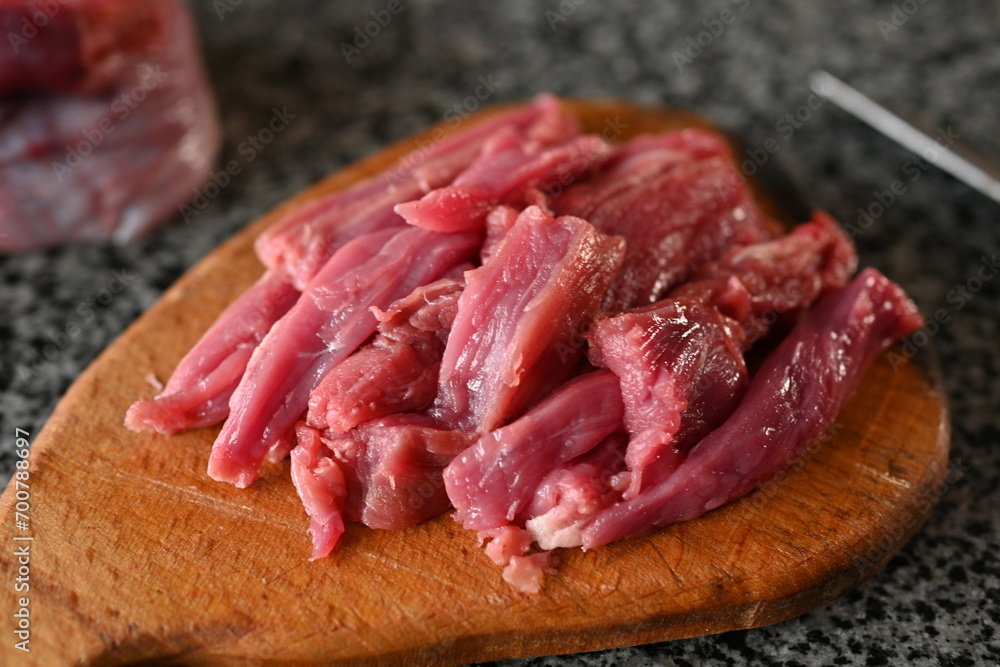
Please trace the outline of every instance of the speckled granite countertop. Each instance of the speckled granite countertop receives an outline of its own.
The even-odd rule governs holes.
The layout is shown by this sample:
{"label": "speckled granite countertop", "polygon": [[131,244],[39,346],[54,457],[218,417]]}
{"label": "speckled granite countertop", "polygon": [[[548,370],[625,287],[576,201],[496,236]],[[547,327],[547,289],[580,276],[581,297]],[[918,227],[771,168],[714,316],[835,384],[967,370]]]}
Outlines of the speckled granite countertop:
{"label": "speckled granite countertop", "polygon": [[[342,46],[388,2],[355,3],[201,0],[195,2],[207,57],[224,117],[226,144],[221,158],[243,160],[243,172],[188,224],[180,219],[129,247],[83,246],[0,258],[0,345],[0,465],[9,476],[15,426],[37,433],[64,391],[88,363],[188,267],[248,221],[332,170],[446,116],[480,90],[488,103],[522,99],[544,90],[571,96],[615,97],[690,108],[743,135],[751,147],[773,137],[780,147],[775,157],[812,201],[846,223],[859,223],[859,207],[876,213],[857,240],[863,264],[876,266],[903,285],[927,314],[944,308],[950,319],[933,338],[941,355],[953,418],[953,453],[947,488],[926,526],[880,574],[835,603],[780,625],[710,637],[576,656],[517,661],[509,665],[803,665],[974,665],[1000,662],[1000,514],[996,511],[1000,481],[1000,361],[1000,280],[972,281],[982,260],[1000,253],[1000,207],[940,172],[915,169],[911,155],[837,109],[811,100],[804,82],[809,71],[821,66],[932,129],[950,131],[1000,162],[1000,6],[995,2],[811,2],[723,0],[693,4],[644,2],[607,4],[591,0],[552,2],[402,2],[402,11],[347,62]],[[276,107],[296,116],[291,125],[250,162],[238,150],[241,142],[265,124]],[[40,356],[71,318],[81,325],[78,334]],[[873,203],[897,180],[905,191],[880,213]],[[107,288],[115,275],[125,286],[114,295]]]}

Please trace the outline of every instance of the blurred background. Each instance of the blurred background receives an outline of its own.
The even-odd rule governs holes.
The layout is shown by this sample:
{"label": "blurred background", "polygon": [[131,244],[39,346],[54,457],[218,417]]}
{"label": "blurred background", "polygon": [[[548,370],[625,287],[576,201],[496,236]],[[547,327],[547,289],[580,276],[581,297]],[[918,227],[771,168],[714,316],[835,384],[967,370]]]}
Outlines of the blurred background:
{"label": "blurred background", "polygon": [[[995,510],[1000,482],[1000,361],[1000,280],[973,281],[981,264],[1000,253],[1000,205],[931,167],[807,89],[807,76],[821,67],[926,129],[966,144],[1000,163],[1000,2],[815,2],[722,0],[694,3],[556,1],[540,2],[402,0],[389,22],[363,32],[389,3],[255,0],[194,0],[193,7],[223,123],[224,143],[216,171],[234,159],[242,169],[216,194],[150,235],[127,246],[91,244],[0,257],[0,468],[5,482],[13,466],[14,427],[37,433],[64,391],[92,359],[186,270],[228,236],[322,176],[435,122],[487,105],[525,99],[545,90],[563,96],[625,99],[642,105],[670,105],[692,110],[743,137],[750,151],[772,139],[780,146],[772,156],[810,204],[855,227],[862,265],[874,265],[905,287],[926,315],[946,310],[947,320],[934,335],[953,418],[953,451],[945,492],[926,526],[882,572],[845,597],[805,616],[767,628],[602,653],[514,662],[510,665],[729,665],[733,664],[976,665],[1000,661],[1000,519]],[[289,122],[267,145],[247,144],[279,111]],[[77,334],[43,357],[75,313],[91,312]]]}

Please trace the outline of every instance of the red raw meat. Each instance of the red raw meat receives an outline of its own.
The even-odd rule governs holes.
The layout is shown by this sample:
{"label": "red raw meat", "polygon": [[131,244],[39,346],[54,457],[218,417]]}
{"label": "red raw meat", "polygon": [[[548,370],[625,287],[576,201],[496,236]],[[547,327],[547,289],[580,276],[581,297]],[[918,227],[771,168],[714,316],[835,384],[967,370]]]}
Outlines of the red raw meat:
{"label": "red raw meat", "polygon": [[327,556],[342,532],[344,518],[363,523],[371,528],[399,530],[410,527],[441,513],[449,507],[441,472],[455,454],[468,446],[470,438],[464,433],[441,428],[427,416],[413,414],[401,414],[367,422],[343,435],[316,430],[300,422],[296,427],[297,446],[291,452],[293,480],[311,520],[314,559]]}
{"label": "red raw meat", "polygon": [[552,218],[535,206],[526,209],[484,266],[466,274],[467,285],[459,300],[457,312],[442,361],[439,388],[434,414],[455,428],[484,434],[517,416],[570,376],[582,351],[577,332],[593,318],[624,253],[623,240],[604,236],[583,220],[570,217]]}
{"label": "red raw meat", "polygon": [[291,308],[300,295],[281,272],[268,272],[222,313],[213,325],[181,361],[161,393],[154,400],[134,402],[126,415],[125,424],[131,430],[153,429],[168,435],[189,429],[209,426],[224,420],[229,413],[229,400],[244,373],[252,352],[277,320]]}
{"label": "red raw meat", "polygon": [[479,252],[480,238],[472,234],[439,234],[413,227],[385,231],[364,235],[342,247],[313,279],[291,310],[273,326],[256,350],[230,402],[231,413],[213,447],[209,463],[209,476],[244,488],[258,478],[258,468],[269,448],[288,433],[307,408],[308,398],[325,373],[346,358],[376,330],[377,321],[370,307],[384,308],[421,285],[437,279]]}
{"label": "red raw meat", "polygon": [[619,500],[628,480],[625,464],[625,454],[629,436],[617,432],[588,453],[554,468],[539,485],[528,509],[526,527],[530,540],[535,540],[541,549],[548,550],[560,547],[571,547],[580,545],[580,530],[597,512]]}
{"label": "red raw meat", "polygon": [[482,530],[499,528],[514,521],[530,504],[539,484],[553,468],[591,450],[622,427],[623,406],[617,377],[606,370],[598,370],[573,379],[514,422],[484,435],[454,460],[445,471],[444,479],[449,498],[456,509],[456,519],[467,529]]}
{"label": "red raw meat", "polygon": [[856,386],[867,366],[884,347],[922,325],[922,319],[903,291],[874,269],[865,269],[846,287],[824,298],[816,310],[807,315],[766,359],[734,413],[720,426],[694,447],[678,469],[659,484],[646,488],[639,495],[600,512],[582,531],[582,547],[591,548],[625,538],[644,535],[670,523],[691,519],[743,495],[773,477],[775,473],[793,463],[818,442]]}
{"label": "red raw meat", "polygon": [[605,173],[594,179],[569,188],[553,201],[552,207],[557,215],[581,215],[603,233],[625,237],[628,247],[622,267],[604,301],[603,311],[614,312],[654,302],[688,278],[699,265],[719,257],[731,249],[759,242],[769,238],[771,224],[759,209],[748,188],[742,185],[721,140],[712,141],[699,131],[668,136],[670,143],[644,137],[627,146],[624,155]]}
{"label": "red raw meat", "polygon": [[632,477],[625,498],[634,497],[642,488],[665,477],[679,464],[688,448],[723,422],[737,405],[749,380],[742,354],[756,340],[767,333],[779,318],[797,315],[823,293],[844,287],[857,262],[852,242],[828,215],[817,213],[813,221],[797,226],[788,236],[731,251],[721,259],[703,266],[692,281],[673,291],[668,298],[655,304],[596,320],[587,336],[591,344],[588,354],[593,363],[611,368],[620,378],[625,402],[625,423],[631,438],[626,459]]}
{"label": "red raw meat", "polygon": [[749,381],[743,356],[742,331],[739,323],[723,315],[713,306],[697,300],[671,298],[650,307],[596,320],[587,335],[592,345],[592,355],[613,371],[620,381],[625,404],[625,425],[630,435],[626,458],[630,479],[626,497],[632,497],[646,484],[645,473],[647,468],[670,471],[682,460],[687,449],[724,420],[738,404]]}
{"label": "red raw meat", "polygon": [[[129,241],[175,215],[206,178],[218,152],[222,138],[190,15],[182,0],[84,0],[43,4],[30,0],[8,0],[0,4],[0,22],[10,46],[0,54],[0,242],[0,250],[19,251],[84,240]],[[38,15],[47,19],[39,26]]]}
{"label": "red raw meat", "polygon": [[393,209],[397,204],[417,199],[436,188],[447,185],[479,157],[484,148],[493,142],[511,138],[537,148],[563,142],[579,131],[577,123],[561,109],[553,97],[543,95],[527,108],[500,113],[450,136],[438,137],[404,157],[390,170],[367,179],[344,191],[336,192],[291,210],[258,238],[255,248],[262,262],[269,268],[282,267],[292,275],[294,283],[301,289],[340,246],[360,234],[404,225],[405,221]]}
{"label": "red raw meat", "polygon": [[433,420],[420,414],[398,414],[364,423],[347,435],[330,440],[329,446],[337,457],[348,462],[344,467],[353,492],[349,494],[345,509],[347,517],[373,528],[388,529],[404,529],[438,515],[449,507],[441,472],[455,455],[470,444],[470,436],[461,432],[442,428]]}
{"label": "red raw meat", "polygon": [[311,520],[310,527],[313,543],[312,560],[328,556],[344,531],[343,508],[348,492],[347,482],[341,468],[325,446],[320,432],[299,423],[296,428],[297,444],[290,454],[290,468],[292,480],[305,509]]}
{"label": "red raw meat", "polygon": [[599,173],[592,178],[567,188],[548,192],[554,198],[553,205],[555,210],[589,219],[598,207],[618,196],[633,191],[657,176],[681,164],[712,158],[731,158],[730,147],[720,135],[692,128],[660,135],[646,135],[637,137],[613,149]]}
{"label": "red raw meat", "polygon": [[516,222],[520,212],[512,207],[503,205],[495,208],[487,215],[485,240],[480,252],[480,262],[485,263],[494,252],[508,232]]}
{"label": "red raw meat", "polygon": [[597,165],[610,151],[609,145],[596,135],[584,135],[573,138],[560,145],[540,150],[531,142],[507,141],[486,152],[457,178],[452,185],[431,191],[419,200],[398,205],[395,209],[410,224],[437,231],[457,232],[468,231],[484,232],[487,215],[499,204],[510,204],[521,208],[528,202],[531,192],[562,183],[572,183]]}
{"label": "red raw meat", "polygon": [[410,295],[393,304],[385,311],[375,312],[379,321],[377,334],[373,342],[363,347],[329,371],[310,395],[307,422],[311,427],[345,433],[362,422],[397,413],[419,411],[430,406],[437,394],[440,362],[464,284],[464,278],[446,278],[418,288]]}
{"label": "red raw meat", "polygon": [[[843,287],[856,270],[857,258],[853,243],[830,216],[821,212],[815,212],[811,221],[797,226],[788,234],[772,241],[733,250],[718,260],[703,265],[689,282],[673,291],[670,297],[698,299],[716,305],[724,313],[740,322],[745,332],[745,347],[749,346],[768,333],[773,326],[783,318],[796,315],[811,304],[822,294]],[[733,287],[733,279],[739,280],[749,298],[748,303],[741,303]]]}

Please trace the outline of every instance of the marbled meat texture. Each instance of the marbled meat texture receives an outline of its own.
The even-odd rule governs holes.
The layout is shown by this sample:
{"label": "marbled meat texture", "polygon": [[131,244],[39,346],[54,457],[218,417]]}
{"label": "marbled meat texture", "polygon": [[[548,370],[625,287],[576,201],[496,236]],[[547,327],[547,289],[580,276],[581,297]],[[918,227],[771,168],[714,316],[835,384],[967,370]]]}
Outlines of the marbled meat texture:
{"label": "marbled meat texture", "polygon": [[737,172],[721,140],[712,140],[697,131],[658,138],[640,138],[622,148],[623,154],[607,171],[584,183],[569,187],[552,201],[552,210],[558,215],[580,215],[605,234],[622,236],[628,242],[626,258],[603,304],[603,311],[614,312],[656,301],[685,280],[703,263],[718,258],[731,249],[759,242],[770,237],[772,224],[763,214]]}
{"label": "marbled meat texture", "polygon": [[534,205],[525,210],[483,267],[466,273],[466,282],[442,361],[438,394],[433,413],[455,428],[484,434],[515,418],[569,377],[583,352],[578,333],[596,313],[624,254],[624,241],[600,233],[585,221],[570,217],[553,218]]}
{"label": "marbled meat texture", "polygon": [[442,479],[442,471],[455,455],[469,445],[469,437],[461,432],[442,428],[428,417],[417,414],[399,414],[366,422],[345,434],[336,434],[312,428],[301,421],[296,427],[297,446],[291,451],[293,481],[311,521],[310,529],[313,540],[313,558],[322,558],[330,553],[343,531],[344,519],[360,522],[371,528],[399,530],[413,526],[448,509],[449,504]]}
{"label": "marbled meat texture", "polygon": [[394,303],[385,311],[377,311],[378,332],[373,341],[360,349],[330,370],[310,395],[307,422],[312,427],[344,434],[359,424],[376,418],[404,412],[419,412],[429,407],[437,395],[438,377],[441,359],[464,285],[464,277],[442,278],[428,285],[419,287],[410,295]]}
{"label": "marbled meat texture", "polygon": [[539,485],[552,469],[595,448],[609,436],[622,430],[623,409],[618,380],[613,373],[603,369],[584,374],[570,381],[514,422],[483,435],[448,466],[444,478],[449,497],[456,510],[455,518],[467,529],[481,530],[498,528],[513,522],[527,509]]}
{"label": "marbled meat texture", "polygon": [[480,237],[470,234],[439,234],[411,226],[364,235],[342,247],[313,279],[291,310],[274,325],[254,352],[247,369],[230,402],[230,414],[213,447],[208,473],[215,479],[246,487],[258,477],[258,468],[269,448],[288,433],[306,410],[309,395],[329,370],[346,358],[376,331],[378,322],[370,307],[384,308],[422,285],[437,279],[479,253]]}
{"label": "marbled meat texture", "polygon": [[361,234],[405,225],[405,220],[393,210],[396,205],[420,198],[430,192],[447,185],[466,172],[487,147],[501,141],[516,141],[537,150],[566,141],[579,132],[578,123],[561,109],[551,96],[541,95],[528,107],[500,113],[449,136],[438,136],[436,131],[429,140],[399,160],[393,168],[362,181],[347,190],[335,192],[292,209],[257,239],[255,249],[262,262],[271,269],[281,268],[291,275],[294,283],[301,289],[341,245]]}
{"label": "marbled meat texture", "polygon": [[844,289],[829,295],[797,325],[763,363],[735,412],[719,427],[698,443],[675,471],[663,481],[642,491],[638,496],[601,511],[582,531],[582,547],[591,548],[621,539],[647,534],[670,523],[691,519],[739,497],[771,479],[776,473],[795,462],[822,438],[874,357],[892,342],[923,325],[915,306],[901,289],[874,269],[865,269]]}

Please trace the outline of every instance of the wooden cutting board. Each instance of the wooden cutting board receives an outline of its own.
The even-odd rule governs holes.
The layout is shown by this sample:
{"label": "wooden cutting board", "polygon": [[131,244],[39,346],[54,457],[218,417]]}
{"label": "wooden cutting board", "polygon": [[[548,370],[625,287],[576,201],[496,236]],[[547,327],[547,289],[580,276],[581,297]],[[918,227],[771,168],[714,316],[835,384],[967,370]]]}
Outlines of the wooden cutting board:
{"label": "wooden cutting board", "polygon": [[[156,394],[145,377],[165,378],[217,314],[263,271],[252,251],[252,240],[288,206],[349,184],[386,167],[431,132],[400,143],[334,175],[238,234],[190,271],[76,380],[30,449],[28,530],[16,528],[14,486],[0,500],[3,584],[0,588],[0,663],[5,665],[240,664],[454,664],[499,658],[586,651],[742,629],[779,622],[829,602],[879,569],[921,525],[937,497],[947,467],[948,420],[939,378],[920,356],[893,369],[886,354],[878,359],[816,453],[771,484],[737,502],[652,536],[586,552],[562,552],[558,575],[548,577],[542,595],[526,596],[508,586],[469,533],[447,515],[402,532],[377,531],[351,524],[331,558],[311,563],[307,519],[290,482],[287,463],[267,466],[260,481],[244,491],[209,479],[204,471],[216,428],[168,437],[127,432],[120,424],[132,401]],[[588,130],[620,127],[622,140],[642,131],[660,131],[704,122],[675,111],[640,109],[618,103],[572,102]],[[31,653],[16,650],[10,629],[21,597],[28,597]],[[16,549],[29,544],[29,592],[15,592]]]}

